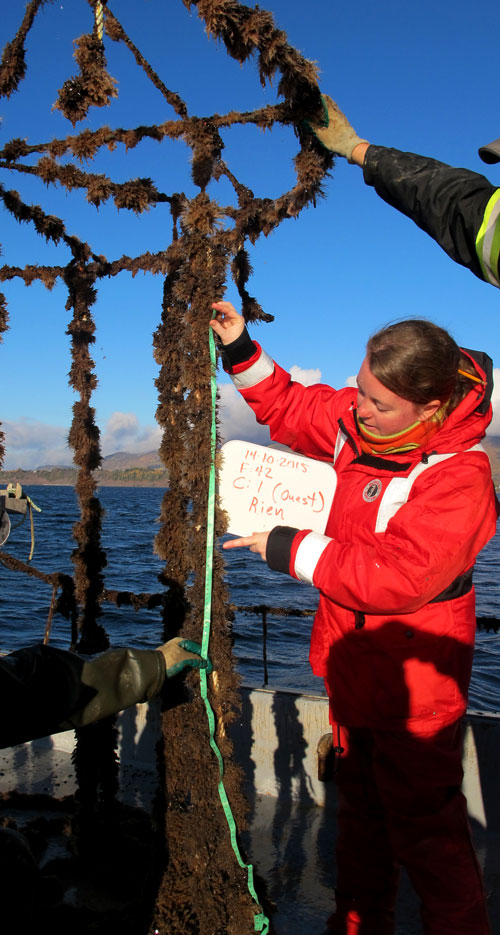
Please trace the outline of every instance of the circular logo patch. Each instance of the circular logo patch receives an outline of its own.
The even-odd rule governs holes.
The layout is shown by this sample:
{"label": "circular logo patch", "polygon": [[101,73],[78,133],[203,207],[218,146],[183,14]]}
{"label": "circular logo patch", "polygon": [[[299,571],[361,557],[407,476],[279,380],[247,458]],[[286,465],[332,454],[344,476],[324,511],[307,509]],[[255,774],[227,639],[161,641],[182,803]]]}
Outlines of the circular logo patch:
{"label": "circular logo patch", "polygon": [[382,482],[378,479],[372,479],[366,486],[363,491],[363,498],[365,502],[370,502],[376,499],[379,495],[382,489]]}

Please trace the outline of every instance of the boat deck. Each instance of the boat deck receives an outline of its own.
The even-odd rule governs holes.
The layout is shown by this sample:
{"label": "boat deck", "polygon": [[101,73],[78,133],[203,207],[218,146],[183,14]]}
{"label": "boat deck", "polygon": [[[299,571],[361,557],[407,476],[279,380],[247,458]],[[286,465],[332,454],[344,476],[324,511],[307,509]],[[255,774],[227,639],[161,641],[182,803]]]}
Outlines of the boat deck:
{"label": "boat deck", "polygon": [[[335,786],[333,782],[319,782],[317,749],[319,737],[329,732],[328,703],[323,696],[304,695],[291,691],[274,691],[249,687],[243,693],[242,717],[235,731],[235,752],[247,778],[247,797],[253,812],[247,846],[250,857],[267,883],[269,898],[277,905],[273,923],[275,935],[322,935],[328,917],[334,909],[334,851],[336,835],[335,818]],[[464,784],[475,845],[484,874],[493,935],[500,935],[500,715],[469,711],[464,740]],[[397,911],[397,935],[418,935],[422,933],[418,900],[407,878],[402,874]]]}
{"label": "boat deck", "polygon": [[[335,784],[317,782],[316,742],[328,726],[328,713],[323,699],[292,693],[250,689],[244,691],[242,717],[234,733],[235,755],[245,772],[250,813],[249,831],[242,834],[244,848],[256,871],[256,889],[262,899],[264,880],[268,899],[274,906],[271,931],[276,935],[322,935],[334,904]],[[485,878],[493,935],[500,935],[500,715],[471,717],[464,750],[465,785],[475,845]],[[0,751],[0,793],[16,792],[30,796],[48,796],[55,800],[73,795],[76,785],[71,756],[74,744],[72,731]],[[120,800],[149,813],[157,785],[157,774],[153,766],[159,711],[153,704],[130,709],[121,715],[120,758]],[[418,901],[407,879],[403,875],[398,902],[396,935],[421,935]],[[22,813],[15,816],[22,828]],[[82,898],[88,906],[88,892]]]}
{"label": "boat deck", "polygon": [[[326,920],[334,908],[333,874],[334,868],[335,815],[333,810],[313,805],[305,807],[295,803],[287,807],[280,803],[276,796],[257,796],[247,843],[249,855],[260,875],[266,880],[268,896],[277,907],[272,920],[274,935],[324,935]],[[484,873],[493,935],[500,935],[500,834],[483,830],[476,822],[473,827],[475,845]],[[404,872],[399,889],[396,919],[396,935],[422,935],[423,929],[420,921],[418,900]]]}

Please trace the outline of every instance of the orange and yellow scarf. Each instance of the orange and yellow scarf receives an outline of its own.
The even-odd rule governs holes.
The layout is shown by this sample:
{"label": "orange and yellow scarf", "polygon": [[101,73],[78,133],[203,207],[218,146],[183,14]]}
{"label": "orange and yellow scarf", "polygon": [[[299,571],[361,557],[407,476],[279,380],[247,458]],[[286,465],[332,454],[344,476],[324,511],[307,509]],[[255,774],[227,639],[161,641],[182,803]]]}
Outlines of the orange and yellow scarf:
{"label": "orange and yellow scarf", "polygon": [[447,406],[443,405],[428,421],[417,421],[401,432],[390,435],[379,435],[368,430],[362,423],[358,421],[360,436],[360,447],[365,454],[379,455],[402,453],[413,450],[421,446],[426,445],[439,429],[445,419]]}

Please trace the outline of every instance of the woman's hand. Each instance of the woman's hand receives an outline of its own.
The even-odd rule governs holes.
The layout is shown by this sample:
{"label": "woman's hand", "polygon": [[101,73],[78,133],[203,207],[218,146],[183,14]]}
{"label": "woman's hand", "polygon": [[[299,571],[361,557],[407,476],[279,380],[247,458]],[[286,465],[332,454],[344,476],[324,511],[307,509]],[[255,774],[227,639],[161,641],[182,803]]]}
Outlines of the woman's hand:
{"label": "woman's hand", "polygon": [[232,304],[228,301],[212,302],[212,307],[216,313],[216,317],[210,321],[210,325],[219,337],[223,345],[231,343],[237,339],[243,332],[245,328],[245,321],[242,315],[238,313]]}
{"label": "woman's hand", "polygon": [[227,541],[223,544],[223,548],[226,549],[244,547],[249,547],[251,552],[259,553],[264,561],[266,560],[266,553],[267,543],[269,535],[269,531],[265,532],[256,532],[249,536]]}

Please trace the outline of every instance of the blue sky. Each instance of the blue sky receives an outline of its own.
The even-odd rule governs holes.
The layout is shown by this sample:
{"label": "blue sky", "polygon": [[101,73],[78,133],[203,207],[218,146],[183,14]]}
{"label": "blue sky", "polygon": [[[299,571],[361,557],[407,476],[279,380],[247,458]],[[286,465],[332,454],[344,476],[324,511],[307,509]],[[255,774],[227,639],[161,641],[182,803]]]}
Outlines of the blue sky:
{"label": "blue sky", "polygon": [[[461,345],[487,350],[500,368],[499,292],[450,261],[426,235],[384,203],[364,184],[361,171],[339,159],[326,186],[326,198],[250,248],[254,273],[248,288],[276,320],[251,331],[283,366],[339,387],[357,372],[368,335],[390,319],[427,316],[450,330]],[[263,0],[291,44],[319,66],[321,88],[335,98],[361,136],[373,142],[429,155],[485,174],[500,186],[500,166],[484,167],[476,148],[500,135],[495,37],[500,34],[500,10],[494,1],[404,4],[390,0],[349,4],[328,0]],[[19,280],[1,286],[7,298],[12,325],[2,345],[2,419],[7,438],[6,467],[72,462],[65,444],[74,396],[66,381],[70,363],[65,289],[60,284],[50,293],[37,282],[27,289]],[[158,442],[151,335],[160,319],[161,277],[123,274],[100,284],[95,313],[98,333],[94,352],[99,383],[94,399],[105,455],[115,450],[152,450]],[[178,0],[110,0],[109,6],[168,87],[182,94],[192,115],[252,109],[277,100],[276,86],[261,87],[253,60],[240,67],[204,30],[203,23]],[[60,112],[51,110],[61,84],[78,69],[72,57],[72,38],[92,30],[92,13],[85,0],[58,1],[45,5],[28,37],[27,76],[11,99],[0,100],[0,142],[23,136],[32,144],[74,132]],[[63,218],[67,228],[109,259],[168,247],[171,223],[167,208],[160,205],[138,218],[106,204],[98,210],[86,204],[83,194],[45,186],[35,178],[0,169],[1,184],[19,191],[23,199]],[[251,126],[224,131],[225,159],[234,173],[258,195],[274,198],[292,186],[296,141],[291,128],[277,128],[265,134]],[[118,82],[118,99],[108,108],[92,110],[76,129],[158,123],[175,115],[138,68],[126,48],[105,39],[108,70]],[[161,191],[196,194],[190,178],[189,151],[183,142],[145,143],[127,154],[122,146],[82,168],[104,172],[118,182],[137,176],[151,177]],[[65,265],[69,258],[66,247],[48,245],[26,225],[19,226],[2,207],[0,217],[1,262],[11,265],[34,263]],[[221,375],[224,434],[257,438],[253,424],[235,400],[225,377]],[[11,0],[2,11],[1,46],[16,33],[24,12],[23,0]],[[232,193],[213,182],[209,194],[227,204]],[[231,283],[225,297],[238,302]]]}

